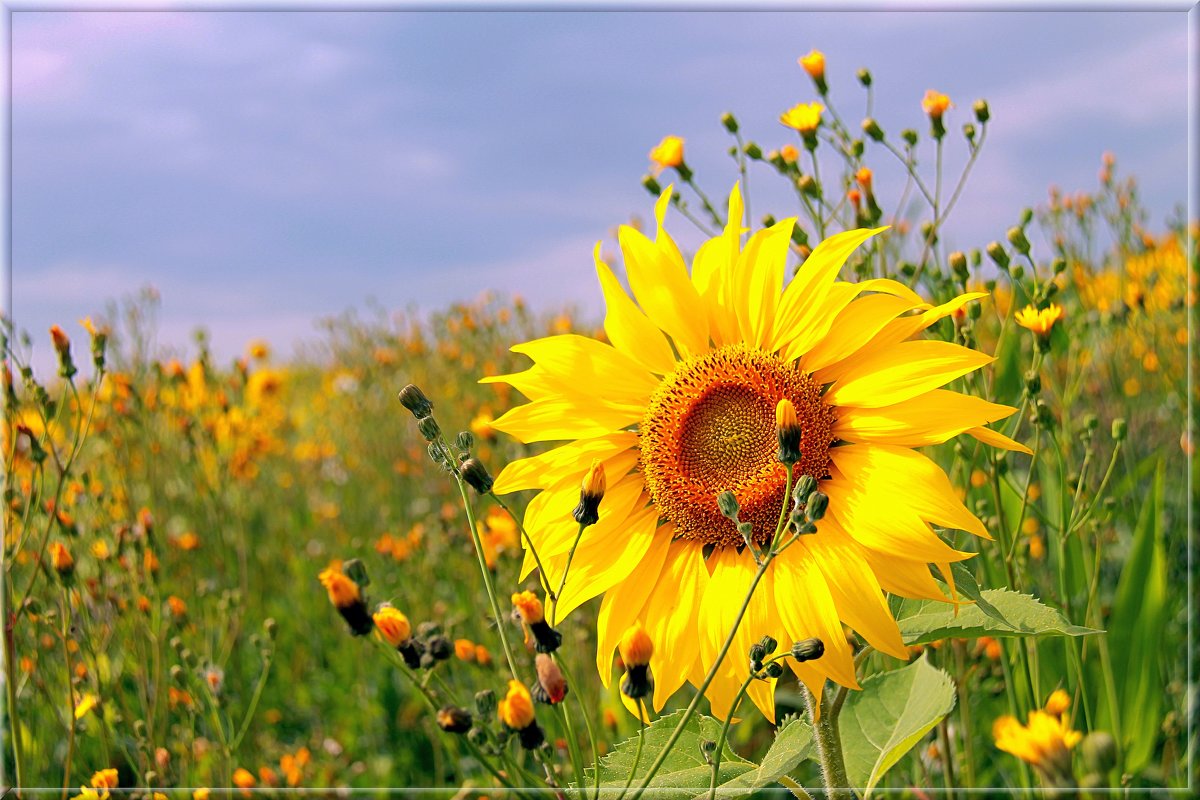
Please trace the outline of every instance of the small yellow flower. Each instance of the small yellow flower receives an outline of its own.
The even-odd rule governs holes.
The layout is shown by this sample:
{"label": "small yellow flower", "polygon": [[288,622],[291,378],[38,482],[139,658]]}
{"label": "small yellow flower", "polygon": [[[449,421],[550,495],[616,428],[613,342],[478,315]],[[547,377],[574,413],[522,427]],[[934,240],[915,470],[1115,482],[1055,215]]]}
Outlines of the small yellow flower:
{"label": "small yellow flower", "polygon": [[927,115],[934,119],[940,119],[948,108],[952,106],[950,98],[946,95],[931,89],[926,92],[921,104],[922,108]]}
{"label": "small yellow flower", "polygon": [[1041,561],[1045,556],[1046,552],[1044,540],[1040,535],[1035,535],[1030,538],[1028,545],[1030,558]]}
{"label": "small yellow flower", "polygon": [[96,772],[91,776],[90,783],[91,787],[101,789],[112,789],[118,787],[118,770],[114,768],[108,768]]}
{"label": "small yellow flower", "polygon": [[207,787],[201,787],[194,790],[192,794],[193,800],[210,800],[211,790]]}
{"label": "small yellow flower", "polygon": [[1082,734],[1071,729],[1067,723],[1055,716],[1042,710],[1036,710],[1029,713],[1026,726],[1021,724],[1012,716],[1002,716],[994,722],[993,733],[996,747],[1015,756],[1037,768],[1049,783],[1055,784],[1071,775],[1071,759],[1070,750],[1082,739]]}
{"label": "small yellow flower", "polygon": [[408,641],[411,636],[411,625],[407,617],[399,610],[391,606],[382,606],[373,616],[374,624],[381,637],[393,647],[398,647]]}
{"label": "small yellow flower", "polygon": [[855,179],[857,183],[862,189],[866,193],[870,194],[873,189],[873,173],[869,168],[864,166],[857,171],[855,175]]}
{"label": "small yellow flower", "polygon": [[177,619],[183,619],[187,614],[187,603],[177,596],[172,595],[168,597],[167,602],[171,615]]}
{"label": "small yellow flower", "polygon": [[627,629],[619,643],[618,648],[622,660],[626,667],[643,666],[649,663],[654,651],[653,643],[640,621]]}
{"label": "small yellow flower", "polygon": [[59,542],[52,542],[49,546],[52,567],[61,576],[69,576],[74,571],[74,561],[70,552],[66,546]]}
{"label": "small yellow flower", "polygon": [[544,621],[544,613],[542,603],[534,592],[526,590],[520,593],[513,593],[511,601],[519,613],[523,622],[530,625]]}
{"label": "small yellow flower", "polygon": [[257,783],[255,776],[248,770],[240,767],[232,774],[232,780],[235,786],[243,790],[243,796],[251,796],[248,790],[255,787]]}
{"label": "small yellow flower", "polygon": [[264,360],[269,357],[270,349],[267,343],[262,340],[255,340],[248,345],[248,353],[250,357],[256,360]]}
{"label": "small yellow flower", "polygon": [[1052,303],[1047,308],[1039,310],[1030,305],[1015,314],[1016,322],[1021,326],[1041,336],[1048,336],[1053,328],[1064,317],[1064,311],[1062,307]]}
{"label": "small yellow flower", "polygon": [[652,171],[656,176],[663,170],[669,168],[676,168],[684,164],[684,139],[673,135],[667,135],[649,152],[649,157],[652,163]]}
{"label": "small yellow flower", "polygon": [[475,661],[476,651],[474,643],[467,639],[457,639],[454,643],[455,654],[458,659],[465,662],[471,662]]}
{"label": "small yellow flower", "polygon": [[790,144],[782,146],[779,152],[781,157],[785,163],[792,164],[798,160],[799,156],[798,148]]}
{"label": "small yellow flower", "polygon": [[1070,697],[1064,689],[1056,689],[1047,700],[1044,709],[1048,713],[1057,717],[1061,718],[1066,711],[1069,710],[1071,702]]}
{"label": "small yellow flower", "polygon": [[470,423],[470,429],[474,435],[482,439],[489,441],[495,439],[495,432],[491,425],[495,418],[490,412],[483,410],[472,419]]}
{"label": "small yellow flower", "polygon": [[319,582],[326,588],[331,603],[339,609],[347,607],[359,601],[360,597],[359,586],[342,572],[340,564],[330,566],[318,574]]}
{"label": "small yellow flower", "polygon": [[814,134],[820,123],[824,105],[818,102],[801,103],[794,106],[780,116],[779,120],[783,125],[806,135]]}
{"label": "small yellow flower", "polygon": [[798,59],[798,62],[809,76],[815,81],[823,81],[825,77],[825,55],[817,49],[813,49],[810,53]]}
{"label": "small yellow flower", "polygon": [[506,726],[514,730],[523,730],[533,723],[535,719],[535,714],[530,691],[519,681],[510,679],[508,691],[505,697],[499,701],[497,708],[498,717]]}
{"label": "small yellow flower", "polygon": [[88,693],[77,699],[75,709],[74,715],[77,720],[82,718],[99,704],[99,697],[92,693]]}

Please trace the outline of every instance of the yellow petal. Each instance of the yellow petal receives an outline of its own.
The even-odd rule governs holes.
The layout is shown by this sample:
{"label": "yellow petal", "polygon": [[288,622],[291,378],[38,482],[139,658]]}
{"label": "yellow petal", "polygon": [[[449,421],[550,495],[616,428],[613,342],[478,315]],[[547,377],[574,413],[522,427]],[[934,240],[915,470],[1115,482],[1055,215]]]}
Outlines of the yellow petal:
{"label": "yellow petal", "polygon": [[732,275],[733,285],[732,294],[742,340],[764,349],[770,344],[776,308],[779,299],[791,243],[791,234],[796,218],[791,218],[779,222],[769,228],[755,233],[747,243],[738,258]]}
{"label": "yellow petal", "polygon": [[818,534],[801,538],[793,547],[803,547],[824,576],[842,620],[876,649],[907,661],[908,652],[875,574],[864,557],[862,548],[833,522],[829,516],[819,523]]}
{"label": "yellow petal", "polygon": [[862,552],[884,591],[903,597],[951,602],[934,579],[927,562],[901,558],[864,547]]}
{"label": "yellow petal", "polygon": [[[945,473],[937,464],[925,456],[907,448],[888,445],[851,444],[830,449],[830,455],[838,472],[854,479],[829,482],[846,494],[846,506],[856,512],[870,511],[891,514],[909,510],[924,520],[939,526],[967,531],[986,539],[991,538],[979,520],[963,505]],[[932,562],[958,561],[963,559],[950,556],[925,558]],[[843,528],[853,536],[856,531],[843,520]],[[841,508],[833,503],[833,494],[830,494],[830,508],[841,512]]]}
{"label": "yellow petal", "polygon": [[939,387],[993,361],[991,356],[952,343],[932,340],[920,340],[899,343],[857,358],[854,364],[827,392],[825,401],[838,406],[876,407],[894,404]]}
{"label": "yellow petal", "polygon": [[[644,615],[646,630],[654,644],[651,668],[655,681],[653,704],[655,710],[661,709],[666,701],[685,682],[698,655],[697,621],[696,616],[709,577],[703,563],[701,544],[681,539],[671,542],[663,569],[646,602]],[[656,535],[671,538],[670,526],[663,526]]]}
{"label": "yellow petal", "polygon": [[685,355],[702,353],[708,349],[708,321],[698,294],[682,261],[677,259],[677,253],[659,224],[659,237],[663,244],[652,242],[639,232],[628,226],[622,226],[618,232],[618,238],[625,261],[626,271],[631,289],[640,306],[655,324],[672,338],[677,348]]}
{"label": "yellow petal", "polygon": [[982,426],[978,426],[965,431],[981,442],[1002,449],[1020,452],[1029,455],[1033,455],[1033,451],[1025,445],[1010,438],[998,432]]}
{"label": "yellow petal", "polygon": [[[835,320],[829,333],[800,359],[801,368],[810,374],[817,373],[823,367],[835,363],[856,352],[874,337],[887,323],[916,306],[911,299],[897,297],[887,294],[875,294],[859,298],[849,304]],[[818,374],[814,374],[818,383],[825,383]]]}
{"label": "yellow petal", "polygon": [[658,582],[668,550],[664,547],[661,552],[652,551],[636,565],[625,580],[616,584],[605,593],[597,619],[597,670],[606,689],[611,681],[613,653],[625,631],[639,618],[648,596]]}
{"label": "yellow petal", "polygon": [[581,479],[593,459],[605,460],[623,451],[637,447],[637,434],[631,431],[621,431],[592,439],[579,440],[550,450],[536,456],[509,462],[496,477],[493,489],[496,494],[505,494],[535,488],[545,488],[574,476]]}
{"label": "yellow petal", "polygon": [[976,397],[940,389],[936,389],[906,401],[877,408],[840,408],[833,433],[845,441],[888,444],[912,447],[943,443],[954,436],[983,424],[1008,417],[1017,410],[1013,407],[991,403]]}
{"label": "yellow petal", "polygon": [[[717,657],[752,581],[753,573],[739,563],[741,558],[734,548],[720,548],[710,556],[711,573],[697,618],[700,662],[708,671],[716,663]],[[737,651],[736,641],[718,669],[705,694],[710,703],[712,715],[720,719],[727,716],[747,670],[744,666],[740,672],[736,665],[746,660],[744,651]]]}
{"label": "yellow petal", "polygon": [[825,302],[820,307],[811,309],[809,313],[794,325],[791,332],[786,335],[779,333],[778,318],[776,324],[775,344],[771,347],[781,352],[784,361],[792,361],[802,356],[823,340],[830,332],[838,316],[860,293],[860,285],[855,283],[835,282],[829,289]]}
{"label": "yellow petal", "polygon": [[775,349],[796,338],[814,312],[824,304],[830,288],[848,258],[861,243],[887,228],[848,230],[827,238],[814,249],[785,290],[779,304],[775,328]]}
{"label": "yellow petal", "polygon": [[646,316],[626,294],[613,272],[600,258],[600,243],[596,244],[595,255],[596,269],[606,303],[605,331],[609,339],[617,349],[653,373],[662,375],[670,373],[675,367],[675,358],[668,342],[662,333]]}
{"label": "yellow petal", "polygon": [[853,654],[842,627],[837,608],[825,577],[818,565],[805,548],[792,547],[782,553],[775,561],[777,607],[792,641],[798,641],[811,637],[819,638],[825,646],[825,653],[819,660],[808,663],[845,687],[858,688],[853,662]]}
{"label": "yellow petal", "polygon": [[523,443],[596,438],[616,432],[639,421],[644,413],[644,409],[608,406],[600,403],[574,403],[567,399],[543,398],[511,409],[492,423],[492,427],[507,433]]}
{"label": "yellow petal", "polygon": [[515,345],[510,350],[530,357],[547,375],[563,380],[567,388],[580,392],[602,391],[604,401],[616,405],[630,404],[643,406],[660,381],[631,358],[608,344],[578,334],[567,334],[547,337]]}
{"label": "yellow petal", "polygon": [[[557,619],[562,620],[581,604],[605,592],[629,576],[643,559],[664,557],[670,542],[668,538],[655,536],[658,519],[657,508],[651,507],[636,512],[629,517],[619,535],[611,535],[599,541],[581,543],[571,567],[566,585],[558,603]],[[565,567],[566,555],[550,558],[552,565],[546,565],[552,576],[552,583],[558,583]]]}

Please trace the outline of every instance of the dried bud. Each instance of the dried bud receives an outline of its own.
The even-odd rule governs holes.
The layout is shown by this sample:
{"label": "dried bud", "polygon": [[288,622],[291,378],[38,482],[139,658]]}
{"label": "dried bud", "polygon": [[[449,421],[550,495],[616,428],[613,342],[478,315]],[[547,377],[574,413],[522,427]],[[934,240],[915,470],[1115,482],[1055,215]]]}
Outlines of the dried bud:
{"label": "dried bud", "polygon": [[821,658],[823,656],[825,649],[822,641],[817,638],[809,638],[804,640],[794,643],[791,651],[793,658],[800,662],[804,662]]}
{"label": "dried bud", "polygon": [[472,720],[470,712],[465,709],[455,706],[444,706],[438,711],[436,716],[438,726],[443,730],[450,733],[459,734],[465,733],[471,728]]}
{"label": "dried bud", "polygon": [[417,420],[429,417],[433,409],[432,404],[422,391],[414,384],[408,384],[400,391],[398,396],[401,404],[411,412]]}
{"label": "dried bud", "polygon": [[462,463],[460,470],[463,479],[482,496],[491,492],[494,481],[481,461],[476,458],[471,458]]}
{"label": "dried bud", "polygon": [[545,704],[556,704],[561,702],[566,696],[568,689],[566,681],[558,665],[549,654],[539,653],[535,660],[535,665],[538,681],[532,692],[533,699]]}

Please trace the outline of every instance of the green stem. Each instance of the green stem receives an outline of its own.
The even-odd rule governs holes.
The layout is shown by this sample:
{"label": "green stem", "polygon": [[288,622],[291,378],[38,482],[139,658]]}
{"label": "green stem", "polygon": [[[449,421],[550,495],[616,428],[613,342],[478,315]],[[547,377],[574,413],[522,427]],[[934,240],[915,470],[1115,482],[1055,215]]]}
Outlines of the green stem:
{"label": "green stem", "polygon": [[623,800],[636,774],[644,746],[645,724],[645,713],[642,698],[638,697],[636,701],[638,711],[639,723],[639,731],[638,742],[635,754],[635,758],[625,785],[617,800]]}
{"label": "green stem", "polygon": [[513,679],[517,680],[517,671],[515,665],[515,660],[511,652],[490,571],[487,567],[482,545],[476,525],[475,517],[466,485],[460,476],[455,475],[464,506],[470,532],[474,545],[478,563],[489,599],[501,644]]}
{"label": "green stem", "polygon": [[[596,738],[592,724],[590,711],[584,701],[582,692],[576,691],[574,695],[584,721],[585,728],[588,736],[593,759],[593,766],[595,775],[594,798],[599,798],[600,784],[599,771],[596,767],[599,761],[599,753]],[[565,657],[555,659],[563,673],[568,686],[578,686],[568,668]]]}
{"label": "green stem", "polygon": [[747,610],[754,592],[775,555],[768,553],[756,573],[738,611],[733,624],[715,660],[665,745],[639,785],[637,791],[638,796],[649,785],[654,776],[663,765],[697,708],[725,659]]}
{"label": "green stem", "polygon": [[230,746],[231,750],[236,751],[241,742],[248,731],[265,687],[270,672],[273,656],[269,654],[264,659],[263,667],[241,725]]}
{"label": "green stem", "polygon": [[567,558],[557,592],[556,594],[551,596],[552,602],[550,617],[550,623],[551,627],[556,626],[556,621],[558,601],[561,597],[566,584],[572,561],[583,533],[587,526],[586,524],[580,523],[576,536],[568,552]]}
{"label": "green stem", "polygon": [[832,800],[854,800],[854,795],[850,788],[841,747],[836,715],[831,713],[832,709],[826,708],[824,714],[819,714],[817,701],[806,687],[801,686],[801,693],[804,698],[814,730],[814,741],[826,789],[826,797]]}
{"label": "green stem", "polygon": [[547,597],[551,601],[556,601],[557,597],[551,588],[549,582],[549,575],[543,566],[538,553],[530,536],[524,527],[523,522],[504,502],[499,496],[491,491],[490,496],[516,523],[519,531],[524,538],[526,545],[533,557],[539,573],[539,578]]}

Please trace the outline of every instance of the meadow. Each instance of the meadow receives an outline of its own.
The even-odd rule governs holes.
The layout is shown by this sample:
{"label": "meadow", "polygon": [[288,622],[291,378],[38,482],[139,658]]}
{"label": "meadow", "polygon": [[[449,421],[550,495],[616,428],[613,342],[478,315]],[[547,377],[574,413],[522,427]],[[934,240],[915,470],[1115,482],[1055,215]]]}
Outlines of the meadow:
{"label": "meadow", "polygon": [[[863,689],[826,689],[823,723],[813,715],[812,674],[773,668],[804,648],[758,642],[771,626],[734,625],[725,649],[749,687],[768,686],[774,719],[737,700],[692,703],[703,669],[639,723],[641,700],[622,690],[622,672],[667,662],[639,658],[637,636],[603,633],[598,592],[552,624],[562,640],[552,659],[535,659],[548,626],[518,593],[567,597],[549,576],[599,581],[580,538],[528,573],[534,521],[545,520],[532,480],[499,497],[479,481],[570,436],[512,436],[504,414],[528,397],[519,380],[483,382],[530,366],[514,344],[569,335],[612,342],[614,298],[605,321],[558,309],[535,309],[496,286],[473,302],[434,311],[370,309],[329,318],[296,358],[279,359],[268,342],[252,342],[233,364],[215,360],[201,335],[186,352],[166,353],[157,344],[154,292],[115,301],[102,316],[30,334],[5,326],[5,714],[3,759],[9,785],[100,798],[118,790],[202,799],[215,791],[429,786],[456,797],[547,792],[559,798],[657,794],[737,796],[774,791],[922,797],[980,786],[1106,794],[1106,787],[1183,789],[1191,784],[1189,592],[1189,316],[1195,300],[1197,256],[1186,220],[1147,220],[1135,182],[1107,155],[1095,186],[1057,191],[996,223],[997,241],[949,252],[938,239],[988,134],[989,108],[926,93],[927,130],[888,131],[885,121],[839,116],[824,84],[824,63],[811,54],[801,63],[820,102],[783,112],[778,148],[745,141],[733,116],[721,117],[739,173],[794,188],[794,206],[741,222],[741,206],[688,167],[683,141],[668,136],[652,153],[642,220],[661,196],[669,229],[693,225],[706,236],[781,231],[787,283],[821,258],[818,242],[844,230],[892,226],[846,256],[842,281],[876,282],[866,299],[920,296],[894,319],[925,319],[919,337],[996,356],[979,370],[947,379],[946,387],[1011,409],[988,430],[969,424],[941,437],[932,421],[921,446],[990,538],[934,521],[938,543],[974,555],[905,582],[895,564],[873,565],[909,660],[885,652],[849,617],[821,649],[849,653]],[[531,747],[517,678],[550,701],[533,704],[546,744]],[[823,536],[817,500],[795,503],[797,539]],[[598,681],[596,648],[601,637],[627,661]],[[58,374],[36,374],[27,365],[30,348],[55,348]],[[902,164],[905,184],[876,186],[871,164]],[[562,497],[588,491],[589,457],[572,470]],[[942,151],[968,153],[964,175],[942,175]],[[403,628],[388,628],[377,614],[382,602],[403,613]],[[603,521],[622,476],[609,461]],[[600,252],[611,263],[638,251],[625,240]],[[751,532],[738,553],[776,554]],[[574,386],[605,403],[605,382]],[[651,469],[645,449],[622,472]],[[858,75],[870,109],[871,75]],[[810,602],[777,594],[781,607]],[[928,584],[947,600],[923,599]]]}

